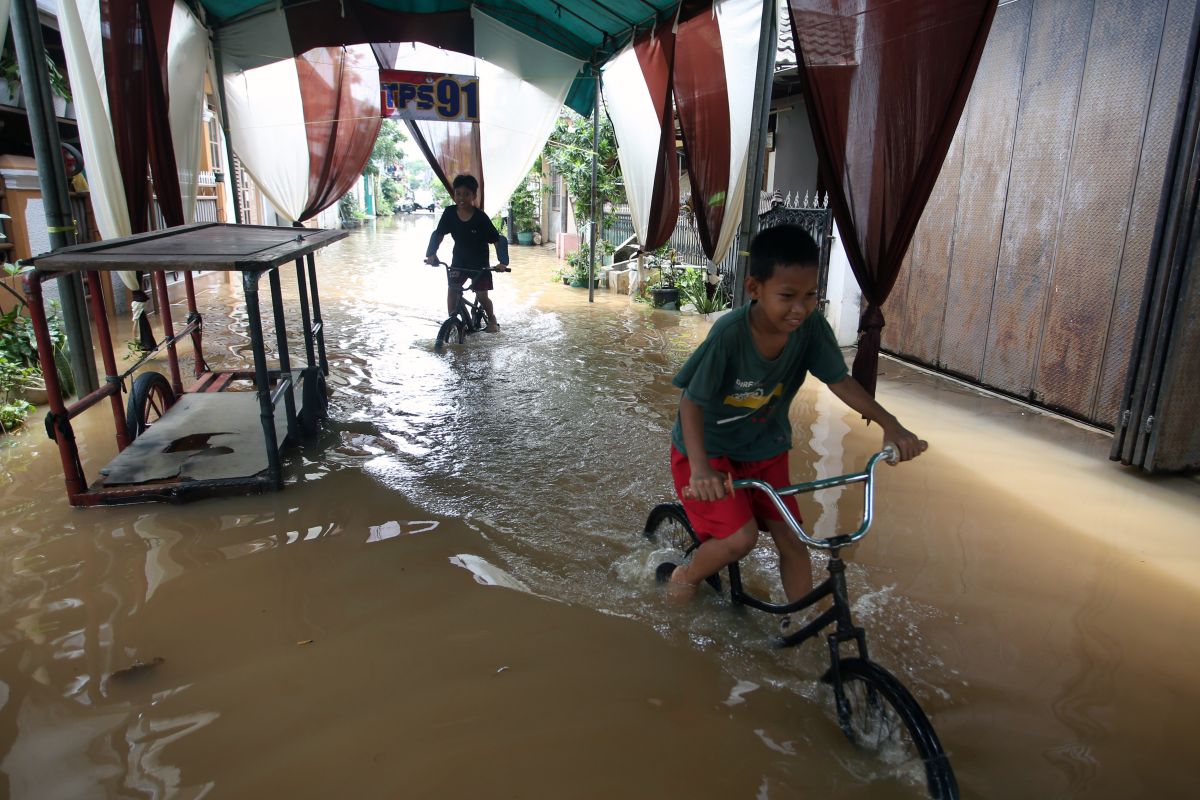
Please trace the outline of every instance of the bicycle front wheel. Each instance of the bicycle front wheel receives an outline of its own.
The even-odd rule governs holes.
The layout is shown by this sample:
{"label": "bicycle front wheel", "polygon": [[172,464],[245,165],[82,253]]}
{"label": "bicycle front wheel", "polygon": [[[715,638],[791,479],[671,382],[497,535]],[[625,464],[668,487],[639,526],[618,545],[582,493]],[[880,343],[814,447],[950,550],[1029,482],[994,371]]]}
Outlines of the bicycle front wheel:
{"label": "bicycle front wheel", "polygon": [[[681,504],[675,503],[667,503],[656,506],[648,516],[643,533],[645,537],[658,547],[673,551],[673,555],[659,565],[659,579],[663,580],[670,577],[664,566],[669,563],[672,567],[684,562],[701,543],[692,527]],[[721,582],[719,574],[710,576],[706,580],[715,591],[721,592]]]}
{"label": "bicycle front wheel", "polygon": [[441,350],[444,345],[448,343],[452,343],[463,344],[465,337],[464,329],[461,322],[456,317],[451,317],[442,323],[435,342],[435,349]]}
{"label": "bicycle front wheel", "polygon": [[911,693],[889,672],[873,662],[858,658],[850,658],[839,661],[840,687],[835,680],[832,668],[822,679],[833,686],[839,726],[854,745],[891,766],[900,767],[919,761],[923,766],[930,796],[938,800],[957,800],[959,793],[955,776],[931,723]]}

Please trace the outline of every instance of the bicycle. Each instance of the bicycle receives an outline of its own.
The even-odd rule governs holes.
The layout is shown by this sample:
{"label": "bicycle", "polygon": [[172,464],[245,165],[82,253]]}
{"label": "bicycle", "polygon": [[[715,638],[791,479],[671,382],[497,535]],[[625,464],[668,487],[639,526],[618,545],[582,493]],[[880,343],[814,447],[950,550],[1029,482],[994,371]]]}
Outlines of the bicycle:
{"label": "bicycle", "polygon": [[[914,751],[923,763],[930,795],[939,800],[957,800],[959,793],[954,772],[931,723],[913,696],[897,678],[869,658],[864,630],[853,623],[841,550],[863,538],[873,522],[874,471],[880,460],[896,461],[898,454],[891,444],[871,457],[863,471],[778,489],[759,479],[727,481],[727,490],[754,489],[766,492],[791,530],[809,547],[829,550],[828,577],[804,597],[791,603],[777,604],[751,595],[742,586],[739,563],[727,566],[731,602],[774,614],[794,614],[831,595],[834,604],[799,630],[782,638],[781,647],[800,645],[834,623],[835,630],[827,636],[831,666],[821,679],[832,687],[839,727],[851,742],[859,748],[879,754],[902,746],[909,761]],[[856,483],[864,483],[864,507],[862,521],[856,532],[820,539],[809,537],[781,499],[786,496]],[[654,543],[671,547],[687,558],[700,544],[681,503],[664,503],[651,510],[643,534]],[[665,560],[656,569],[657,581],[666,582],[678,564]],[[852,641],[857,645],[857,657],[843,657],[840,645]],[[716,591],[721,592],[720,574],[705,579]]]}
{"label": "bicycle", "polygon": [[[489,268],[456,271],[472,273],[471,284],[461,287],[452,285],[457,295],[457,303],[455,311],[441,324],[435,342],[435,349],[440,351],[447,342],[463,344],[467,335],[485,329],[490,323],[487,312],[480,303],[470,301],[465,298],[465,291],[474,291],[474,277],[484,272],[512,272],[507,266],[499,265]],[[430,266],[444,266],[449,274],[451,267],[440,260]]]}

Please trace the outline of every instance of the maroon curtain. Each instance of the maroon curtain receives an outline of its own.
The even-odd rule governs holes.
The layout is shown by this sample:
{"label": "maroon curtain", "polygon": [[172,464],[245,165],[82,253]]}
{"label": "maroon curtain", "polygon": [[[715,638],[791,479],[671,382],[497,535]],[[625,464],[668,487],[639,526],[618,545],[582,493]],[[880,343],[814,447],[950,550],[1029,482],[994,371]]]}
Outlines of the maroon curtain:
{"label": "maroon curtain", "polygon": [[684,2],[676,33],[673,79],[674,97],[687,159],[687,168],[691,184],[693,208],[704,253],[711,259],[721,230],[728,202],[739,203],[741,198],[726,198],[729,181],[730,155],[730,127],[728,93],[724,70],[724,59],[719,27],[710,2]]}
{"label": "maroon curtain", "polygon": [[295,59],[309,148],[309,186],[308,201],[299,218],[300,222],[312,218],[345,194],[358,179],[370,156],[381,125],[379,98],[378,66],[371,51],[366,48],[327,47],[307,51]]}
{"label": "maroon curtain", "polygon": [[868,303],[859,323],[860,337],[852,374],[873,395],[883,317],[881,309],[894,284],[912,236],[936,180],[971,87],[996,8],[996,0],[788,0],[814,138],[821,163],[821,171],[851,266]]}
{"label": "maroon curtain", "polygon": [[[375,42],[421,42],[444,49],[474,55],[473,24],[470,9],[449,12],[409,13],[389,10],[361,0],[315,0],[288,6],[285,11],[293,52],[299,54],[314,48],[338,46]],[[391,68],[393,63],[380,63],[386,68]]]}
{"label": "maroon curtain", "polygon": [[482,171],[482,158],[478,123],[413,120],[406,120],[407,127],[436,175],[450,193],[453,178],[459,174],[471,174],[478,180],[480,186],[475,205],[482,209],[484,202],[484,185]]}
{"label": "maroon curtain", "polygon": [[661,133],[647,233],[644,249],[650,250],[657,249],[669,240],[677,224],[679,211],[679,172],[675,141],[674,114],[672,100],[672,83],[675,49],[674,20],[668,19],[635,43],[634,49],[659,121]]}
{"label": "maroon curtain", "polygon": [[173,0],[100,0],[101,28],[109,104],[111,117],[119,131],[115,141],[132,231],[138,233],[148,231],[152,197],[146,174],[153,175],[155,193],[168,226],[182,225],[184,220],[169,120],[165,62]]}

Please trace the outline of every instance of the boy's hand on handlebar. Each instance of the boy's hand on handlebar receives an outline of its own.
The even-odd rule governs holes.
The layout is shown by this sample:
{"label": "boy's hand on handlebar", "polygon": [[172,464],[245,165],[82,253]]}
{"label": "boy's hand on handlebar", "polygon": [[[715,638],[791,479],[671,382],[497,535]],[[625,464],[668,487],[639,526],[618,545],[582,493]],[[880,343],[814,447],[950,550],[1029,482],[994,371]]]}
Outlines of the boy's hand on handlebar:
{"label": "boy's hand on handlebar", "polygon": [[507,264],[498,264],[493,267],[493,271],[498,272],[511,272],[511,270]]}
{"label": "boy's hand on handlebar", "polygon": [[713,501],[721,499],[727,494],[728,482],[728,476],[705,465],[692,471],[688,486],[684,488],[683,494],[685,498],[706,501]]}
{"label": "boy's hand on handlebar", "polygon": [[437,266],[440,262],[436,256],[429,256],[424,259],[424,263],[433,266]]}
{"label": "boy's hand on handlebar", "polygon": [[897,454],[897,461],[907,461],[917,457],[928,448],[928,443],[898,424],[884,428],[884,445],[890,444],[894,447]]}

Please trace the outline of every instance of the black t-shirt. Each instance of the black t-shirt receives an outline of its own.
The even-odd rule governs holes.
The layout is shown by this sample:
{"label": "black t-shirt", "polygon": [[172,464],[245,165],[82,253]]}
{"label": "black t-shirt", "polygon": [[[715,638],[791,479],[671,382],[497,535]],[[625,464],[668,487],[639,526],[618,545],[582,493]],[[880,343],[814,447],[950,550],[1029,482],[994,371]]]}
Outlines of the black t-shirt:
{"label": "black t-shirt", "polygon": [[489,266],[488,244],[497,242],[499,234],[488,216],[481,210],[476,208],[470,221],[464,222],[458,216],[456,206],[450,206],[445,209],[431,238],[427,252],[427,257],[435,256],[444,237],[448,234],[454,239],[451,267],[458,269],[483,269]]}

